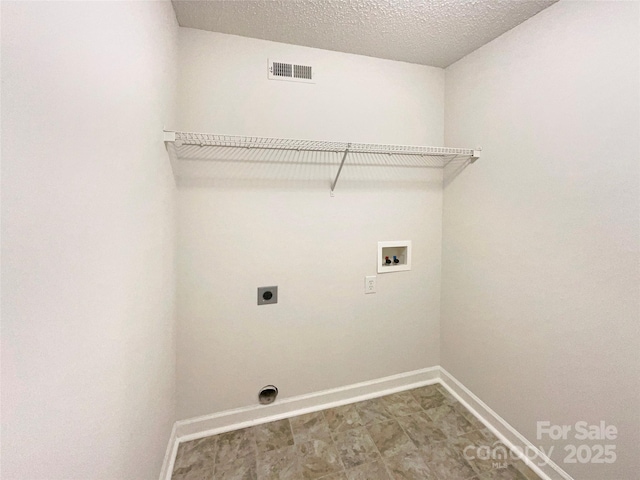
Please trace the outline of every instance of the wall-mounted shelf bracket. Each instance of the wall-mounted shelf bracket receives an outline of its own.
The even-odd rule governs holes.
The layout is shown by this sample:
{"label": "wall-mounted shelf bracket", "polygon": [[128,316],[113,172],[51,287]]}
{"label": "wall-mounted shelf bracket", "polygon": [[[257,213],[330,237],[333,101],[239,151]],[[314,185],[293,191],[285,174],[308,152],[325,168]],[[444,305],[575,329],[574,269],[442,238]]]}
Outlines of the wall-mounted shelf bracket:
{"label": "wall-mounted shelf bracket", "polygon": [[345,150],[338,170],[335,178],[331,186],[330,195],[332,197],[336,196],[335,195],[334,191],[341,172],[348,154],[351,144],[348,144],[347,148]]}

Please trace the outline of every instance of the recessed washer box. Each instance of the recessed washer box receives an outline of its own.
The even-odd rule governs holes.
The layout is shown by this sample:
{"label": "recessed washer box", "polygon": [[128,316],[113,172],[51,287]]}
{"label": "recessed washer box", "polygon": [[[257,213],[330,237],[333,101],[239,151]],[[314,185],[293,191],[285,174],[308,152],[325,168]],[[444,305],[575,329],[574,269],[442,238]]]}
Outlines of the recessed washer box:
{"label": "recessed washer box", "polygon": [[386,273],[411,270],[411,241],[383,241],[378,242],[377,273]]}

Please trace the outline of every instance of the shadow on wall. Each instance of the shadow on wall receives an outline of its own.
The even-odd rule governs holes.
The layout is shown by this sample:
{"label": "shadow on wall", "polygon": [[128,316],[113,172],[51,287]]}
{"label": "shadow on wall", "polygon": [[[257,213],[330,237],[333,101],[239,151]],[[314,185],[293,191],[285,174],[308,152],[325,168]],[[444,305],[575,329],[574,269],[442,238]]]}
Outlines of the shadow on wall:
{"label": "shadow on wall", "polygon": [[445,188],[453,182],[462,172],[468,165],[472,163],[468,157],[461,159],[454,159],[445,166],[443,170],[443,185]]}
{"label": "shadow on wall", "polygon": [[[343,156],[343,152],[271,150],[208,146],[204,148],[194,145],[184,145],[176,148],[180,160],[172,162],[178,185],[184,187],[223,187],[282,188],[302,186],[309,188],[329,189],[336,176]],[[456,163],[456,174],[467,165],[444,157],[411,155],[349,152],[336,187],[336,192],[342,188],[357,189],[365,188],[388,189],[407,188],[412,189],[441,188],[443,184],[443,172],[450,170],[449,165]]]}

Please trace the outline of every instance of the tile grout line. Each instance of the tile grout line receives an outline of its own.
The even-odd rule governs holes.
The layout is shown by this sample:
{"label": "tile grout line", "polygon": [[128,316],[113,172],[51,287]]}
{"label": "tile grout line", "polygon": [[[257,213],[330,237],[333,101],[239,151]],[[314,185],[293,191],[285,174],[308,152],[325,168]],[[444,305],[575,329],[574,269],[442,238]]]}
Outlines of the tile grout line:
{"label": "tile grout line", "polygon": [[[326,418],[325,412],[329,410],[330,409],[325,409],[327,410],[321,410],[322,415],[325,420],[325,422],[329,431],[329,438],[333,447],[335,448],[336,452],[338,455],[338,459],[342,468],[343,469],[339,472],[341,473],[345,473],[345,477],[346,475],[346,470],[347,470],[344,465],[344,463],[340,457],[340,453],[334,439],[333,430],[329,424],[328,420]],[[336,408],[340,408],[338,407],[333,407]]]}
{"label": "tile grout line", "polygon": [[[408,391],[410,395],[411,395],[418,405],[422,412],[426,414],[429,419],[431,419],[431,418],[427,412],[423,407],[421,403],[415,396],[413,393],[413,391],[418,389],[413,389]],[[398,422],[405,433],[416,447],[419,451],[419,448],[411,438],[406,432],[400,423],[401,422]],[[443,480],[434,472],[432,472],[436,480]],[[419,387],[421,388],[425,388],[429,386],[424,386],[426,387]],[[431,471],[431,468],[428,469]]]}
{"label": "tile grout line", "polygon": [[[389,470],[384,458],[375,442],[370,434],[369,427],[382,423],[384,423],[384,421],[380,422],[376,422],[369,425],[362,425],[369,438],[374,446],[375,449],[378,454],[388,476],[391,480],[392,476],[389,474]],[[386,408],[383,404],[383,408],[395,419],[395,418]],[[360,465],[362,465],[374,463],[375,462],[366,462]],[[379,399],[384,397],[376,397]],[[357,407],[356,410],[357,412]],[[359,411],[358,414],[359,416]]]}
{"label": "tile grout line", "polygon": [[[445,437],[445,440],[435,441],[433,442],[437,444],[447,444],[450,438],[443,430],[438,427],[428,411],[438,407],[434,407],[426,410],[413,392],[421,388],[426,388],[432,386],[427,384],[427,386],[414,389],[408,391],[416,401],[421,410],[425,414],[438,430],[442,432]],[[434,386],[444,399],[442,405],[446,405],[450,408],[452,412],[460,415],[473,427],[471,423],[451,405],[447,401],[447,395],[443,392],[439,383],[435,383]],[[481,473],[477,473],[471,464],[462,456],[462,460],[474,471],[474,475],[464,480],[473,480]],[[472,429],[471,431],[461,435],[456,435],[456,438],[459,438],[467,433],[478,431],[481,429]],[[435,472],[434,475],[439,480],[449,480],[447,479],[441,479]],[[456,401],[456,403],[461,404]]]}
{"label": "tile grout line", "polygon": [[[367,433],[380,457],[380,459],[389,479],[391,480],[394,477],[390,474],[389,470],[389,467],[386,462],[384,457],[380,451],[376,443],[371,436],[368,425],[365,428],[367,432]],[[392,414],[392,418],[397,421],[393,415]]]}
{"label": "tile grout line", "polygon": [[[392,414],[393,418],[396,423],[400,428],[404,434],[409,440],[414,447],[419,451],[418,447],[413,440],[407,433],[402,425],[398,420],[397,415]],[[411,393],[411,390],[407,390],[411,397],[416,403],[421,410],[422,408],[419,403]],[[389,468],[383,456],[383,463],[388,471]],[[390,475],[391,479],[394,476]],[[437,478],[436,476],[436,480],[440,480]],[[408,416],[412,414],[406,415]],[[431,469],[428,470],[431,471]],[[380,397],[383,398],[385,397]]]}
{"label": "tile grout line", "polygon": [[287,418],[286,420],[287,420],[292,437],[293,445],[295,448],[295,454],[296,470],[301,470],[301,467],[299,457],[297,453],[298,453],[298,449],[300,445],[296,441],[295,433],[293,427],[291,420],[291,418]]}

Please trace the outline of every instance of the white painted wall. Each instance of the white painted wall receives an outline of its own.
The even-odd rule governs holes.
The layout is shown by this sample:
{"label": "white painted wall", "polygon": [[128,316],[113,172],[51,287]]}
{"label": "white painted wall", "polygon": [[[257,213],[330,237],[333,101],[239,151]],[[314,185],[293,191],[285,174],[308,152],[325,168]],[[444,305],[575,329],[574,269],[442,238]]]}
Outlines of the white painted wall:
{"label": "white painted wall", "polygon": [[162,142],[162,129],[173,117],[177,23],[169,2],[2,2],[2,479],[157,479],[175,413],[174,252],[174,183]]}
{"label": "white painted wall", "polygon": [[[241,158],[255,163],[202,162],[209,175],[207,182],[186,182],[178,191],[178,419],[256,404],[258,389],[273,382],[283,398],[436,365],[439,361],[439,308],[442,172],[399,165],[392,167],[346,165],[333,199],[328,193],[340,156],[271,154],[266,157],[248,153]],[[179,129],[187,131],[368,142],[442,145],[443,139],[444,70],[433,68],[188,29],[179,29]],[[364,275],[375,275],[378,240],[413,240],[413,270],[378,276],[378,293],[364,296]],[[267,80],[267,58],[307,62],[318,72],[316,85]],[[278,305],[256,306],[257,286],[279,285]],[[356,159],[355,162],[381,164],[381,158]]]}
{"label": "white painted wall", "polygon": [[580,480],[637,478],[640,440],[639,271],[639,70],[639,4],[635,2],[560,2],[446,69],[446,144],[483,145],[483,162],[465,170],[445,188],[443,230],[442,365],[534,443],[548,448],[553,442],[536,439],[536,421],[572,425],[581,420],[596,424],[602,420],[619,428],[619,438],[613,442],[591,442],[616,445],[618,458],[614,465],[564,464],[566,444],[581,445],[572,435],[566,442],[557,442],[551,458]]}

